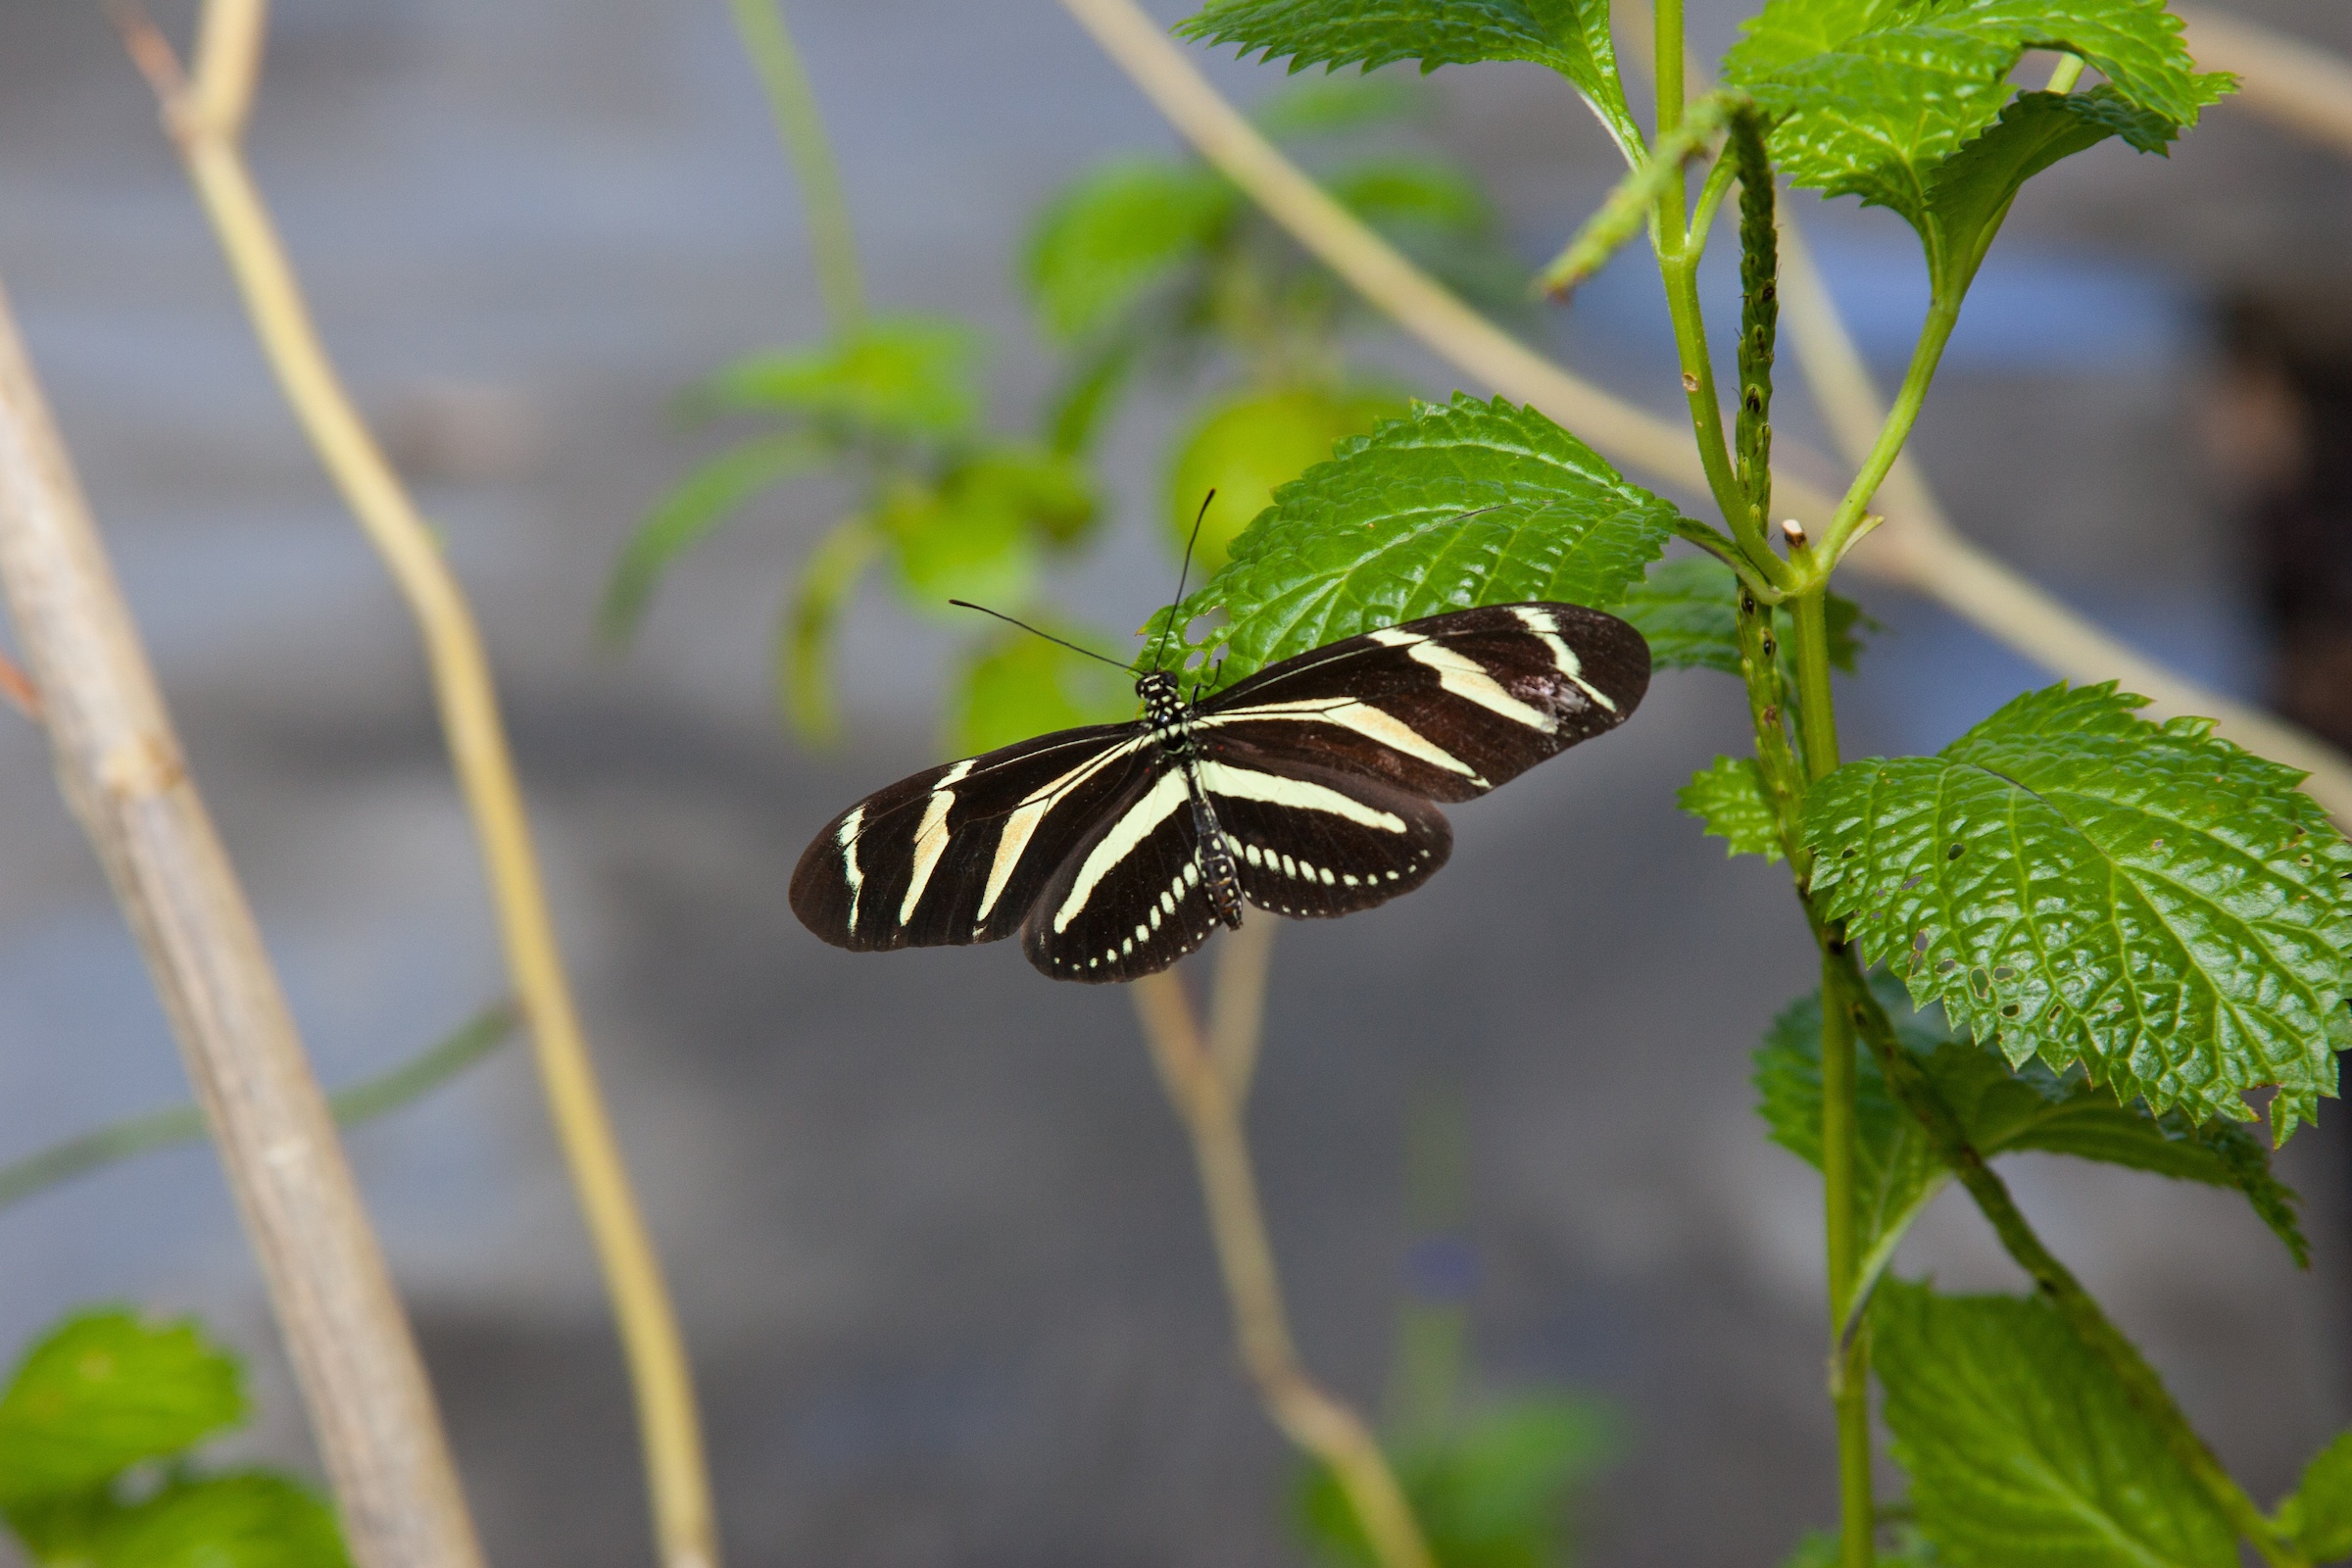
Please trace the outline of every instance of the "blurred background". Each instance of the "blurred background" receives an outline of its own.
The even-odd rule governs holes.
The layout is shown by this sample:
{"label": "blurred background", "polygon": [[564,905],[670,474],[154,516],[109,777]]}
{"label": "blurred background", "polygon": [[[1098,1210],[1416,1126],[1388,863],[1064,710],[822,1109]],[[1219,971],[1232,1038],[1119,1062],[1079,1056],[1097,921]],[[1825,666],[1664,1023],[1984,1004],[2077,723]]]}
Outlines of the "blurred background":
{"label": "blurred background", "polygon": [[[250,149],[328,339],[477,597],[596,1049],[697,1355],[729,1556],[738,1563],[1297,1563],[1291,1460],[1239,1375],[1186,1151],[1121,993],[1046,983],[1006,948],[865,958],[823,948],[790,917],[784,884],[807,836],[854,797],[937,759],[944,661],[964,635],[869,588],[841,626],[842,748],[821,756],[786,734],[770,687],[777,594],[852,496],[823,477],[775,492],[677,565],[626,654],[594,638],[607,573],[640,515],[721,438],[679,428],[673,395],[733,354],[824,332],[794,183],[720,0],[280,0]],[[1401,1303],[1439,1287],[1467,1302],[1472,1385],[1605,1398],[1616,1458],[1579,1507],[1578,1560],[1626,1566],[1769,1563],[1834,1511],[1814,1173],[1760,1137],[1746,1053],[1813,969],[1781,867],[1724,860],[1673,791],[1745,731],[1737,686],[1696,670],[1662,676],[1632,727],[1461,810],[1453,865],[1422,895],[1344,923],[1283,928],[1251,1130],[1307,1363],[1362,1407],[1382,1406]],[[479,872],[404,612],[285,412],[139,77],[89,0],[17,0],[0,10],[0,264],[195,762],[330,1087],[391,1068],[504,991]],[[2033,185],[1974,292],[1915,447],[1966,531],[2183,672],[2352,741],[2344,432],[2352,404],[2352,168],[2225,104],[2164,163],[2107,144]],[[515,1048],[349,1143],[422,1340],[493,1560],[514,1568],[646,1560],[635,1441],[613,1336],[522,1050]],[[1093,158],[1175,149],[1172,134],[1052,0],[796,0],[789,10],[838,149],[874,303],[977,322],[999,423],[1027,427],[1058,374],[1014,279],[1030,215]],[[2306,1198],[2317,1262],[2300,1274],[2235,1196],[2027,1155],[2008,1167],[2026,1208],[2141,1343],[2256,1497],[2270,1499],[2352,1411],[2347,1138],[2334,1102],[2281,1159]],[[26,723],[0,712],[0,1160],[187,1093],[143,969]],[[202,1312],[252,1359],[263,1417],[235,1451],[308,1465],[301,1416],[213,1156],[197,1148],[115,1168],[0,1212],[0,1348],[94,1298]],[[1599,200],[1618,165],[1592,118],[1542,69],[1487,65],[1435,77],[1422,134],[1481,175],[1531,270]],[[1847,755],[1934,749],[2042,674],[1929,606],[1860,585],[1883,629],[1844,694]],[[1191,402],[1181,383],[1146,380],[1100,453],[1111,509],[1099,546],[1053,580],[1054,599],[1107,628],[1133,627],[1168,593],[1164,454]],[[1664,412],[1681,403],[1654,278],[1638,253],[1528,327],[1568,365]],[[1874,363],[1899,366],[1926,296],[1914,241],[1893,217],[1801,200],[1826,274]],[[1405,1151],[1432,1105],[1462,1129],[1461,1254],[1431,1284]],[[1973,1210],[1948,1194],[1906,1246],[1900,1267],[1962,1288],[2019,1283]],[[2241,14],[2352,50],[2352,14],[2324,0],[2273,0]],[[1437,363],[1375,335],[1363,361],[1429,397],[1457,384]],[[1210,75],[1244,104],[1278,86],[1281,71],[1214,59]],[[1694,7],[1693,48],[1719,52],[1739,12]],[[1826,445],[1795,394],[1780,426]]]}

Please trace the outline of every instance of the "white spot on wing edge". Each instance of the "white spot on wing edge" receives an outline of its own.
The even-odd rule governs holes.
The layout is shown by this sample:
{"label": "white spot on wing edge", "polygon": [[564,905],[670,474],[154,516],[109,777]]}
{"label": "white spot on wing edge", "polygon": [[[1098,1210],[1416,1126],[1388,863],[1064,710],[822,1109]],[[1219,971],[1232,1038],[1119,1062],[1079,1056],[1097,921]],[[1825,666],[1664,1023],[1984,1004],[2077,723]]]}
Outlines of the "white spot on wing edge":
{"label": "white spot on wing edge", "polygon": [[1069,893],[1052,921],[1055,933],[1063,932],[1083,908],[1103,878],[1190,797],[1184,770],[1171,768],[1118,818],[1088,855],[1075,877]]}
{"label": "white spot on wing edge", "polygon": [[[1281,807],[1320,811],[1384,831],[1401,833],[1407,829],[1405,821],[1395,814],[1367,805],[1336,789],[1310,782],[1205,760],[1199,764],[1202,786],[1211,793],[1231,799],[1260,801]],[[1250,863],[1258,863],[1253,854]]]}

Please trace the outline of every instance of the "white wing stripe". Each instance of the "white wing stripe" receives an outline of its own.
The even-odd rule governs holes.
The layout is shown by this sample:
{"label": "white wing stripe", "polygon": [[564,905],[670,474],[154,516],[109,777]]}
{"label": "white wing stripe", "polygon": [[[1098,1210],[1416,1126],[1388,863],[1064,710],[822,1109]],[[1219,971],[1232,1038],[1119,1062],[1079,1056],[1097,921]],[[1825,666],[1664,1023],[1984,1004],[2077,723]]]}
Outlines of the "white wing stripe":
{"label": "white wing stripe", "polygon": [[851,810],[843,820],[836,839],[843,855],[843,873],[850,896],[846,929],[855,934],[864,873],[858,862],[857,841],[865,807],[861,804]]}
{"label": "white wing stripe", "polygon": [[1433,640],[1418,637],[1410,647],[1408,657],[1438,672],[1443,689],[1525,726],[1549,734],[1556,730],[1556,721],[1549,715],[1514,698],[1477,662]]}
{"label": "white wing stripe", "polygon": [[1582,677],[1580,659],[1556,633],[1556,622],[1547,612],[1520,607],[1514,612],[1529,631],[1546,645],[1559,671],[1603,710],[1613,713],[1618,710],[1616,703]]}
{"label": "white wing stripe", "polygon": [[1062,906],[1054,913],[1053,928],[1056,935],[1066,930],[1106,876],[1155,829],[1190,799],[1183,769],[1171,767],[1116,821],[1085,858]]}
{"label": "white wing stripe", "polygon": [[927,801],[913,849],[913,867],[910,881],[897,916],[901,926],[909,922],[945,851],[949,837],[947,821],[955,801],[954,787],[970,772],[974,760],[967,759],[952,766],[938,781]]}
{"label": "white wing stripe", "polygon": [[1232,799],[1258,801],[1286,808],[1320,811],[1388,832],[1404,833],[1408,825],[1401,817],[1366,805],[1342,792],[1320,784],[1203,760],[1199,766],[1203,786],[1211,793]]}
{"label": "white wing stripe", "polygon": [[1330,723],[1354,732],[1397,752],[1443,769],[1482,782],[1472,767],[1435,744],[1399,718],[1355,697],[1338,697],[1229,710],[1196,719],[1196,727],[1206,729],[1225,724],[1262,720],[1284,720]]}
{"label": "white wing stripe", "polygon": [[1132,739],[1087,760],[1031,793],[1006,818],[999,837],[989,876],[974,918],[976,927],[984,925],[1009,881],[1037,828],[1064,795],[1111,761],[1129,756],[1141,742]]}

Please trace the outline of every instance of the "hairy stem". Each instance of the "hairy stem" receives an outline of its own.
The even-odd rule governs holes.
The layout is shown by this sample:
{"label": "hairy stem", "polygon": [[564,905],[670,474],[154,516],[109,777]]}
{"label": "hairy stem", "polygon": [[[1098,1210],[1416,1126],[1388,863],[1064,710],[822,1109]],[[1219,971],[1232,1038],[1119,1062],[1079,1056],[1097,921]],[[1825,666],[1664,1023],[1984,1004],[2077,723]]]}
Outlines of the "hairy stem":
{"label": "hairy stem", "polygon": [[834,331],[847,332],[863,317],[863,285],[846,194],[837,160],[799,51],[784,20],[782,0],[730,0],[742,45],[760,79],[778,132],[800,184],[821,292]]}
{"label": "hairy stem", "polygon": [[[143,16],[118,12],[126,42],[162,100],[164,116],[241,293],[264,352],[321,463],[407,601],[426,652],[442,726],[482,851],[515,998],[530,1027],[544,1094],[605,1276],[637,1399],[658,1544],[667,1568],[709,1568],[717,1561],[716,1534],[691,1372],[658,1255],[645,1227],[578,1019],[478,626],[441,547],[359,414],[326,352],[233,128],[210,117],[224,91],[182,82],[169,44]],[[260,38],[223,36],[238,19],[258,29],[261,11],[242,0],[206,0],[206,60],[259,62]]]}
{"label": "hairy stem", "polygon": [[1922,1126],[1939,1158],[1954,1171],[2008,1251],[2082,1343],[2115,1376],[2132,1403],[2156,1427],[2169,1449],[2230,1523],[2274,1568],[2305,1568],[2309,1560],[2284,1538],[2230,1475],[2170,1396],[2158,1374],[2032,1229],[2001,1180],[1970,1143],[1958,1117],[1896,1036],[1890,1020],[1870,990],[1852,950],[1834,938],[1825,943],[1824,1013],[1842,1012],[1877,1058],[1891,1093]]}
{"label": "hairy stem", "polygon": [[[206,1140],[208,1130],[200,1105],[184,1104],[134,1116],[60,1141],[0,1168],[0,1210],[73,1178],[143,1154]],[[338,1126],[350,1127],[399,1109],[486,1057],[512,1035],[519,1020],[513,1004],[501,1001],[477,1014],[451,1035],[389,1071],[328,1096],[328,1109]]]}
{"label": "hairy stem", "polygon": [[1300,1365],[1292,1336],[1236,1098],[1200,1034],[1190,1004],[1174,973],[1162,972],[1132,983],[1133,1000],[1163,1083],[1192,1143],[1242,1357],[1273,1421],[1293,1442],[1330,1467],[1352,1505],[1382,1568],[1435,1568],[1433,1559],[1396,1478],[1367,1426],[1350,1408],[1316,1385]]}

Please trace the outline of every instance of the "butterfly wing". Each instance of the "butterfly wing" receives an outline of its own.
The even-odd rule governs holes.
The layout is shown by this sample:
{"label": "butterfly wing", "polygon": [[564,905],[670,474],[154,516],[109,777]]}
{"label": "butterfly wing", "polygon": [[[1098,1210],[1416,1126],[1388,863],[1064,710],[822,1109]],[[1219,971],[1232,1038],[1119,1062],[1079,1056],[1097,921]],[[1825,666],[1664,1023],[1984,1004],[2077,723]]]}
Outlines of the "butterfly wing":
{"label": "butterfly wing", "polygon": [[1260,907],[1295,917],[1329,917],[1364,909],[1416,888],[1445,863],[1451,848],[1450,825],[1434,804],[1400,786],[1361,772],[1342,771],[1295,754],[1253,746],[1229,733],[1202,738],[1200,774],[1236,860],[1244,897]]}
{"label": "butterfly wing", "polygon": [[1023,930],[1024,952],[1035,966],[1051,978],[1089,982],[1127,981],[1164,969],[1206,940],[1217,919],[1198,857],[1199,825],[1184,770],[1171,760],[1155,758],[1155,764],[1132,776],[1116,798],[1100,811],[1092,832],[1068,853],[1036,901]]}
{"label": "butterfly wing", "polygon": [[1630,715],[1645,692],[1649,674],[1648,646],[1632,626],[1613,615],[1566,604],[1527,603],[1449,612],[1349,638],[1270,666],[1203,703],[1194,724],[1204,743],[1228,739],[1260,755],[1390,783],[1434,801],[1473,799],[1574,744],[1614,727]]}
{"label": "butterfly wing", "polygon": [[808,929],[835,946],[863,951],[988,942],[1011,935],[1072,850],[1089,837],[1107,802],[1122,796],[1149,767],[1153,749],[1142,726],[1124,723],[1061,731],[913,775],[870,796],[837,816],[806,849],[790,884],[791,906]]}

